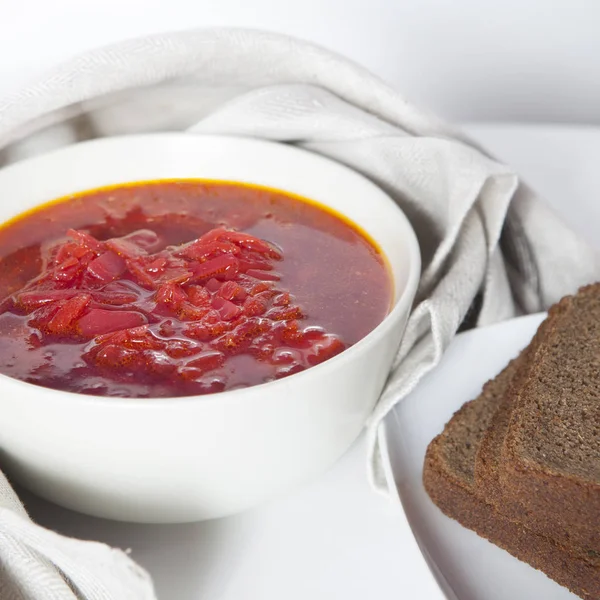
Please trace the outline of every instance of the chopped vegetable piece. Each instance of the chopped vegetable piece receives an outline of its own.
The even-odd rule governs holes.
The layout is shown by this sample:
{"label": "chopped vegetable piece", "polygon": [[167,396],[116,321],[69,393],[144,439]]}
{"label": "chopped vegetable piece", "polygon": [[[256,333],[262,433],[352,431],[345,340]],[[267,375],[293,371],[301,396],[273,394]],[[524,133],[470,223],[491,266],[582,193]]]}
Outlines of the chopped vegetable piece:
{"label": "chopped vegetable piece", "polygon": [[90,309],[77,323],[77,329],[80,334],[86,337],[91,337],[115,331],[136,327],[147,323],[147,319],[143,314],[132,311],[124,311],[97,309]]}
{"label": "chopped vegetable piece", "polygon": [[[88,272],[94,277],[102,282],[107,283],[116,279],[124,273],[126,269],[125,260],[110,250],[101,254],[87,265]],[[78,263],[73,257],[71,260],[76,262],[77,265]]]}
{"label": "chopped vegetable piece", "polygon": [[53,334],[68,335],[74,327],[75,322],[91,301],[91,294],[80,294],[66,301],[48,322],[45,327],[47,331]]}
{"label": "chopped vegetable piece", "polygon": [[202,263],[196,263],[192,280],[197,281],[210,278],[229,279],[233,278],[239,271],[239,262],[233,255],[223,255]]}

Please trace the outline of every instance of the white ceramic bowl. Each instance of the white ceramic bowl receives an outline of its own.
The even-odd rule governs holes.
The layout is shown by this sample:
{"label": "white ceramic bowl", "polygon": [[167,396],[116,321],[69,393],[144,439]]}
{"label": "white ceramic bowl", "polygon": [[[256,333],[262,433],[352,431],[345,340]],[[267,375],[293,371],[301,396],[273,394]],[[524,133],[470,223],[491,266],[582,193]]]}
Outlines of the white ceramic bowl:
{"label": "white ceramic bowl", "polygon": [[170,399],[125,399],[96,397],[50,390],[0,375],[0,463],[12,478],[36,493],[65,507],[102,517],[137,522],[182,522],[218,517],[244,510],[311,478],[328,468],[345,452],[360,433],[382,389],[401,338],[420,275],[419,247],[410,224],[394,202],[367,179],[333,162],[296,149],[277,144],[238,138],[173,134],[154,134],[97,140],[76,145],[19,163],[0,171],[0,222],[50,199],[83,190],[121,182],[170,178],[208,178],[260,184],[306,196],[345,214],[375,239],[389,260],[394,280],[395,300],[393,309],[381,324],[357,344],[327,362],[279,381],[213,395]]}

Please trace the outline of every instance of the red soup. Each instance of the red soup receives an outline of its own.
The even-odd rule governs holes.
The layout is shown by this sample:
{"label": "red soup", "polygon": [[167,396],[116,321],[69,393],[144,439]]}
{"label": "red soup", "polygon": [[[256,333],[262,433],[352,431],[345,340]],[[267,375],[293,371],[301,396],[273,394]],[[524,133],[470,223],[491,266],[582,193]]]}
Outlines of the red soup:
{"label": "red soup", "polygon": [[139,183],[95,190],[56,201],[16,218],[0,228],[0,372],[34,384],[74,392],[121,397],[161,397],[203,394],[258,384],[291,375],[337,355],[369,333],[387,315],[392,299],[392,281],[380,252],[355,226],[320,206],[275,190],[228,183],[185,180]]}

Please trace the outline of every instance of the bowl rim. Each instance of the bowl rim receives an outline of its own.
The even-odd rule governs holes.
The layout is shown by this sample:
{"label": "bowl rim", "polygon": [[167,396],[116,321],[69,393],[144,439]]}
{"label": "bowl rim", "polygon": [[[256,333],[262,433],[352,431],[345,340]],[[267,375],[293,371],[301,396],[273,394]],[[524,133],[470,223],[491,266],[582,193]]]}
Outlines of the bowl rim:
{"label": "bowl rim", "polygon": [[[108,405],[113,408],[135,406],[137,411],[144,408],[153,410],[171,406],[201,402],[208,404],[215,402],[222,404],[234,402],[251,392],[284,389],[301,378],[306,379],[349,362],[380,340],[402,317],[405,313],[409,313],[420,281],[421,271],[421,252],[416,233],[402,208],[380,187],[368,178],[352,168],[329,158],[304,149],[282,143],[255,138],[227,135],[201,134],[177,132],[151,132],[102,137],[79,142],[19,161],[0,169],[0,181],[5,173],[17,170],[35,168],[41,163],[63,154],[69,154],[83,147],[123,143],[135,138],[168,140],[172,141],[198,139],[261,147],[287,155],[292,160],[297,157],[319,163],[327,168],[361,180],[377,193],[378,202],[388,202],[396,212],[402,230],[398,233],[408,248],[408,271],[405,286],[395,300],[391,309],[377,326],[357,342],[339,354],[319,364],[284,378],[241,388],[201,395],[138,398],[114,396],[99,396],[50,388],[28,382],[0,373],[0,388],[14,387],[15,391],[36,389],[41,395],[53,396],[51,401],[81,404]],[[355,223],[343,210],[335,209],[351,222]],[[283,192],[302,197],[293,190],[282,189]],[[190,177],[188,179],[211,180],[207,177]],[[369,237],[379,245],[377,237],[369,233]],[[384,252],[383,257],[387,263],[391,262]],[[230,183],[248,183],[230,179]],[[326,202],[317,201],[326,206]]]}

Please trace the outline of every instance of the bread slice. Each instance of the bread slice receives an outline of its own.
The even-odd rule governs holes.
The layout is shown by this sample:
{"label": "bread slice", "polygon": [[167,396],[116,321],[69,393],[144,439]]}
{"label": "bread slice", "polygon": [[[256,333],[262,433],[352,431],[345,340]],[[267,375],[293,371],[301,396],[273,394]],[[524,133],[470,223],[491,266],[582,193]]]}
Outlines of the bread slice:
{"label": "bread slice", "polygon": [[582,289],[574,296],[564,298],[550,313],[547,322],[547,332],[535,349],[512,403],[510,418],[500,452],[498,481],[505,501],[502,511],[505,515],[539,532],[551,532],[554,539],[572,548],[582,548],[591,560],[600,559],[600,283]]}
{"label": "bread slice", "polygon": [[526,526],[534,532],[550,537],[570,552],[600,566],[600,555],[596,556],[590,548],[584,548],[572,543],[570,532],[558,523],[549,523],[543,518],[539,518],[537,513],[528,509],[520,500],[511,494],[507,494],[500,480],[501,455],[512,412],[518,393],[528,376],[532,363],[532,359],[564,308],[564,305],[558,305],[552,309],[548,319],[543,322],[525,352],[525,356],[509,387],[490,422],[489,426],[483,436],[475,457],[475,485],[477,495],[492,505],[505,516]]}
{"label": "bread slice", "polygon": [[508,426],[517,390],[521,387],[529,371],[532,357],[535,353],[546,333],[549,325],[548,318],[542,322],[528,347],[524,349],[518,367],[514,372],[510,382],[504,386],[505,391],[479,443],[475,458],[474,472],[476,491],[481,497],[498,508],[504,506],[505,500],[499,472],[501,451]]}
{"label": "bread slice", "polygon": [[593,564],[577,555],[573,555],[550,538],[535,533],[502,515],[490,504],[477,496],[474,471],[476,454],[486,431],[518,371],[528,360],[525,352],[507,366],[497,377],[486,385],[478,398],[465,404],[452,418],[441,433],[430,444],[426,453],[423,476],[424,487],[434,503],[448,516],[499,546],[587,600],[600,598],[600,570]]}

